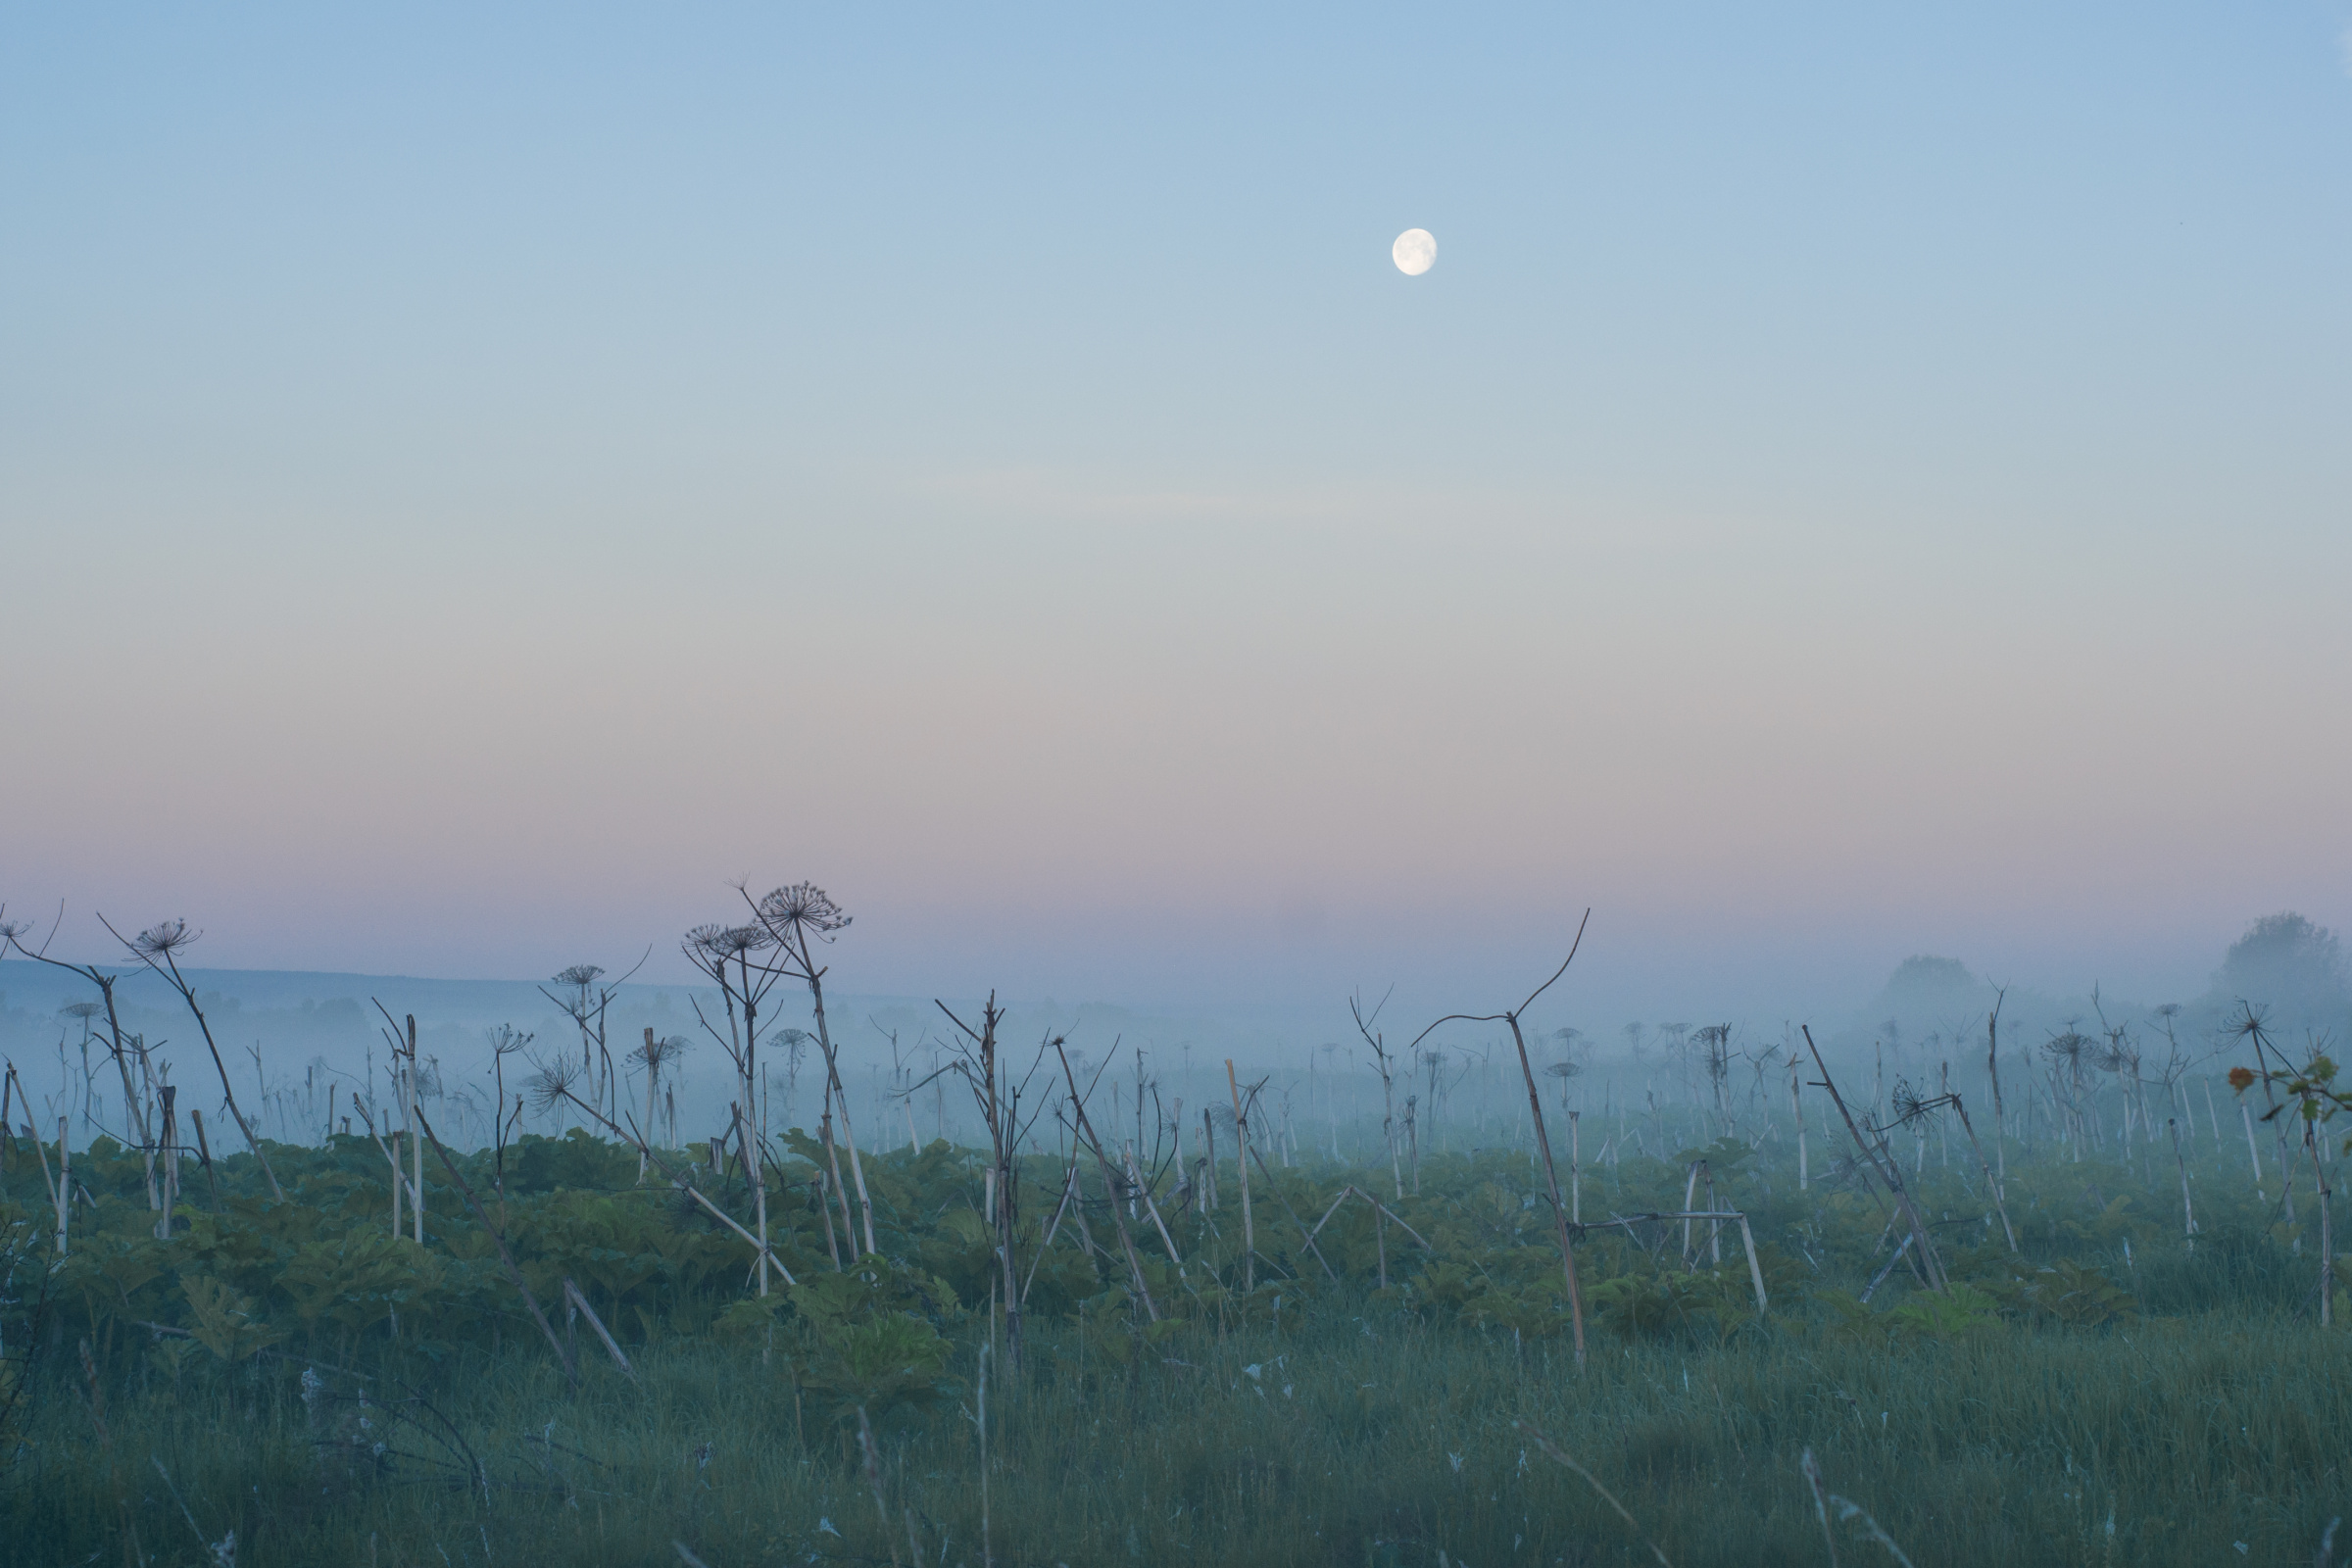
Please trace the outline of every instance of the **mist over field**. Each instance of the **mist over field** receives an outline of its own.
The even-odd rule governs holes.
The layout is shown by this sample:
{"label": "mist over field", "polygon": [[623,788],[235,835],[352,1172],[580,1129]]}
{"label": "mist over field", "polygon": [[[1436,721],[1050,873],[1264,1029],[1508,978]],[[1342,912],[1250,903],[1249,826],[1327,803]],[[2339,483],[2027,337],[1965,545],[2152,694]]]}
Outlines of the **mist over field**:
{"label": "mist over field", "polygon": [[2345,0],[2215,5],[988,7],[0,7],[0,1560],[142,1568],[1809,1568],[2352,1562],[2352,1267],[2332,1208],[2352,1155],[2352,32]]}
{"label": "mist over field", "polygon": [[[1892,966],[1880,988],[1781,1017],[1731,1008],[1620,1017],[1584,999],[1596,961],[1587,956],[1526,1018],[1539,1067],[1569,1061],[1591,1076],[1577,1096],[1682,1076],[1690,1030],[1722,1022],[1737,1056],[1786,1053],[1803,1024],[1834,1059],[1875,1070],[1882,1061],[1926,1083],[1947,1067],[1972,1084],[1982,1076],[1994,1005],[2011,1049],[2031,1054],[2068,1031],[2121,1026],[2163,1033],[2188,1060],[2220,1060],[2231,1023],[2251,1004],[2283,1039],[2329,1042],[2352,1032],[2352,987],[2339,938],[2291,911],[2252,922],[2201,977],[2185,973],[2175,990],[2146,998],[2088,983],[2073,990],[1997,985],[1957,958],[1915,955]],[[375,1108],[390,1084],[388,1031],[415,1017],[430,1101],[448,1104],[443,1124],[454,1143],[484,1142],[496,1090],[491,1039],[503,1033],[517,1056],[507,1068],[509,1099],[522,1092],[541,1060],[578,1053],[581,1029],[563,1004],[575,993],[561,983],[227,970],[189,965],[183,972],[270,1135],[296,1142],[324,1135],[332,1085],[348,1119],[355,1093]],[[1157,1008],[1002,996],[1004,1036],[1017,1046],[1061,1037],[1115,1084],[1140,1076],[1164,1103],[1217,1099],[1227,1059],[1297,1098],[1297,1114],[1349,1120],[1377,1108],[1379,1084],[1342,995],[1321,1005]],[[864,1116],[920,1138],[973,1136],[969,1107],[933,1086],[910,1102],[906,1086],[935,1078],[956,1032],[949,1013],[978,1017],[982,996],[868,996],[850,989],[831,998],[832,1033]],[[0,1047],[42,1102],[46,1120],[96,1093],[100,1109],[76,1116],[75,1142],[111,1127],[91,1073],[105,1020],[74,1012],[99,995],[83,976],[24,957],[0,958]],[[706,1136],[723,1129],[737,1078],[727,1054],[725,998],[711,985],[614,983],[600,975],[607,1044],[624,1056],[647,1033],[685,1044],[664,1074],[682,1128]],[[177,995],[128,954],[100,966],[120,975],[120,1021],[203,1093],[193,1022]],[[1497,1023],[1445,1025],[1428,1044],[1446,1057],[1431,1084],[1468,1072],[1482,1129],[1496,1144],[1513,1141],[1512,1082],[1495,1070],[1509,1040]],[[759,1030],[769,1060],[762,1072],[779,1126],[808,1121],[806,1055],[789,1038],[813,1028],[806,997],[783,995]],[[1410,1037],[1446,1011],[1493,1011],[1511,1000],[1471,997],[1411,1010],[1409,990],[1383,985],[1357,993],[1393,1031]],[[519,1125],[552,1133],[580,1119],[559,1104]],[[831,953],[843,974],[855,973],[856,928]]]}

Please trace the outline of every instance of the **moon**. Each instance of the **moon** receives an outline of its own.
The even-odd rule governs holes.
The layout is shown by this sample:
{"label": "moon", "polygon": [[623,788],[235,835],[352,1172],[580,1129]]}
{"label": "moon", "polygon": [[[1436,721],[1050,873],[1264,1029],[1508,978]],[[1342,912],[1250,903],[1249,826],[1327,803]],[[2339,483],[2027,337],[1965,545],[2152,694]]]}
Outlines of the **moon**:
{"label": "moon", "polygon": [[1437,251],[1436,240],[1428,230],[1416,227],[1405,231],[1396,238],[1392,248],[1393,260],[1399,270],[1409,276],[1417,276],[1427,272],[1434,265]]}

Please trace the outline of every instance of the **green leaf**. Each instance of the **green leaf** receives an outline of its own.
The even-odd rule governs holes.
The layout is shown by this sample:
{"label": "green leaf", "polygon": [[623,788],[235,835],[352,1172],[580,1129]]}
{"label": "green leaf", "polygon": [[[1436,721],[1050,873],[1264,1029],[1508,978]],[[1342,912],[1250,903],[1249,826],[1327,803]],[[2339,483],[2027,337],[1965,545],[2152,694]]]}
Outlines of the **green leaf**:
{"label": "green leaf", "polygon": [[251,1298],[237,1293],[217,1278],[200,1275],[183,1279],[182,1284],[193,1321],[194,1339],[222,1361],[234,1363],[286,1339],[286,1333],[263,1322]]}

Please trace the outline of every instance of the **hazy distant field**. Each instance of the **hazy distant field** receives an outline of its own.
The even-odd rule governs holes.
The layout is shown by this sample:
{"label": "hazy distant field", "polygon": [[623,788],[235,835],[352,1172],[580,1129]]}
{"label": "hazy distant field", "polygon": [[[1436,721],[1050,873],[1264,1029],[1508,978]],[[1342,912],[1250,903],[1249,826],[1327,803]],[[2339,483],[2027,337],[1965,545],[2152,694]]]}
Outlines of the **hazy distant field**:
{"label": "hazy distant field", "polygon": [[[1974,1086],[1964,1102],[1986,1161],[2003,1165],[2015,1255],[1955,1111],[1842,1079],[1859,1118],[1880,1121],[1951,1284],[1928,1290],[1808,1060],[1799,1075],[1808,1177],[1800,1187],[1787,1065],[1718,1083],[1687,1050],[1651,1075],[1542,1079],[1563,1197],[1589,1224],[1652,1211],[1743,1212],[1757,1246],[1752,1272],[1736,1222],[1582,1230],[1574,1247],[1589,1347],[1580,1372],[1546,1184],[1519,1102],[1398,1106],[1395,1162],[1378,1118],[1258,1117],[1246,1220],[1231,1117],[1189,1122],[1182,1164],[1161,1103],[1147,1113],[1138,1164],[1153,1205],[1123,1175],[1136,1107],[1094,1085],[1089,1116],[1111,1172],[1056,1123],[1057,1084],[1033,1083],[1038,1139],[1018,1159],[1013,1270],[1026,1300],[1016,1366],[990,1225],[986,1151],[872,1133],[844,1188],[817,1187],[847,1151],[778,1127],[760,1162],[777,1277],[760,1297],[752,1245],[681,1191],[689,1183],[750,1233],[760,1217],[739,1154],[655,1146],[667,1174],[611,1136],[533,1136],[453,1157],[556,1337],[542,1334],[498,1249],[426,1143],[424,1244],[392,1235],[388,1152],[367,1133],[266,1147],[283,1200],[210,1117],[211,1167],[185,1159],[171,1239],[156,1239],[144,1157],[107,1142],[73,1151],[68,1252],[55,1256],[55,1145],[8,1150],[10,1458],[0,1510],[12,1561],[218,1562],[263,1563],[1372,1563],[1828,1562],[1890,1561],[1860,1509],[1914,1562],[2309,1562],[2345,1503],[2352,1405],[2343,1302],[2319,1325],[2318,1212],[2298,1129],[2291,1213],[2280,1206],[2278,1123],[2247,1136],[2230,1088],[2198,1075],[2168,1086],[2022,1052],[1999,1143]],[[567,1278],[630,1362],[625,1373],[564,1291]],[[1572,1171],[1565,1108],[1581,1103]]]}

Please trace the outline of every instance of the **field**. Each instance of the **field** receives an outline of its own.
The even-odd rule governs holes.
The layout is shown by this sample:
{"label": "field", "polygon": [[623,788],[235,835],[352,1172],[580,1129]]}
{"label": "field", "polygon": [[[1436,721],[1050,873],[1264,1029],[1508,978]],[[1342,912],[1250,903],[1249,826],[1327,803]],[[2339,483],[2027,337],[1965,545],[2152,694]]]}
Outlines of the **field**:
{"label": "field", "polygon": [[[1581,1370],[1546,1175],[1525,1112],[1474,1150],[1429,1126],[1334,1125],[1320,1153],[1282,1122],[1251,1134],[1247,1213],[1231,1114],[1127,1172],[1125,1150],[1061,1116],[1004,1159],[1015,1202],[998,1204],[995,1147],[846,1152],[795,1129],[760,1147],[755,1185],[744,1143],[641,1150],[579,1126],[463,1152],[361,1133],[205,1158],[151,1159],[107,1140],[72,1151],[65,1254],[55,1236],[58,1148],[16,1136],[7,1151],[9,1431],[0,1525],[13,1561],[172,1563],[1265,1563],[1407,1564],[1999,1562],[2226,1563],[2328,1560],[2352,1447],[2352,1364],[2340,1321],[2323,1326],[2314,1176],[2333,1152],[2283,1116],[2246,1136],[2230,1088],[2198,1111],[2191,1085],[2051,1077],[1997,1132],[1984,1112],[1864,1085],[1855,1111],[1880,1149],[1867,1160],[1809,1071],[1799,1098],[1711,1086],[1703,1057],[1679,1094],[1632,1098],[1584,1080],[1577,1158],[1557,1095],[1545,1122],[1575,1239],[1585,1349]],[[423,1243],[413,1205],[393,1230],[392,1153],[423,1177]],[[1928,1269],[1887,1188],[1891,1166],[1935,1245]],[[178,1182],[168,1238],[157,1236],[163,1174]],[[557,1087],[595,1125],[594,1082]],[[1007,1314],[1003,1227],[1025,1309]],[[765,1227],[772,1275],[761,1295],[754,1237]]]}

